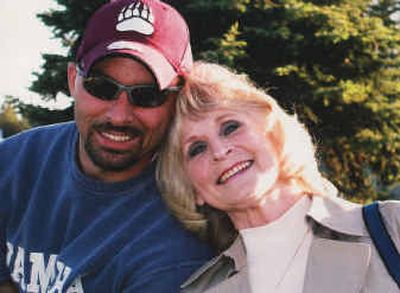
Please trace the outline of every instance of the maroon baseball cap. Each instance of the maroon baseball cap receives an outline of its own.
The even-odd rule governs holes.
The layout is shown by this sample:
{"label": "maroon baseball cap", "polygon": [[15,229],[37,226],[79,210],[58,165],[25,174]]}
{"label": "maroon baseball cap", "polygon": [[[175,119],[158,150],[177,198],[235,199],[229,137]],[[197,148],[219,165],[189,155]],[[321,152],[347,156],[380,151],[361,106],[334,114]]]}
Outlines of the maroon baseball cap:
{"label": "maroon baseball cap", "polygon": [[183,17],[172,7],[158,0],[114,0],[104,5],[91,16],[77,52],[76,61],[84,75],[88,74],[93,64],[100,59],[110,55],[127,55],[139,60],[145,64],[153,73],[161,90],[166,88],[174,78],[190,70],[193,62],[190,41],[189,29]]}

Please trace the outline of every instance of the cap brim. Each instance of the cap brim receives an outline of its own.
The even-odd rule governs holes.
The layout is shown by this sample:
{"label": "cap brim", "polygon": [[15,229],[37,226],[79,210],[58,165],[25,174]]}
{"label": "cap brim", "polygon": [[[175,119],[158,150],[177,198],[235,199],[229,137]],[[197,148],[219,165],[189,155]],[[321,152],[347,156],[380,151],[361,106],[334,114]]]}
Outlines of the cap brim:
{"label": "cap brim", "polygon": [[[121,54],[121,55],[130,56],[144,63],[151,71],[155,77],[160,89],[164,89],[170,85],[174,78],[176,78],[178,75],[174,68],[161,53],[150,46],[141,43],[129,41],[117,41],[105,44],[100,44],[94,48],[88,53],[85,56],[81,61],[83,66],[82,69],[86,75],[94,63],[100,59],[110,55]],[[123,46],[119,45],[123,42]]]}

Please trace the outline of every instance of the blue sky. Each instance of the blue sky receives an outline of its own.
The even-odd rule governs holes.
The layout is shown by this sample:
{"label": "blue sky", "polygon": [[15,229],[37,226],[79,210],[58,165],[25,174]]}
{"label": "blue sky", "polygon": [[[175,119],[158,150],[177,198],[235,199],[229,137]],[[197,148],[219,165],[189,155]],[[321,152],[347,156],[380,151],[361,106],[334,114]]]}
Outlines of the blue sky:
{"label": "blue sky", "polygon": [[[0,82],[0,106],[3,101],[5,95],[11,95],[22,98],[25,102],[37,104],[41,102],[40,98],[34,93],[27,90],[34,79],[32,71],[40,72],[40,67],[42,63],[41,53],[55,53],[64,54],[65,51],[57,40],[53,39],[50,29],[43,24],[36,16],[36,14],[57,7],[55,2],[51,0],[35,0],[27,1],[1,0],[0,9],[0,34],[2,38],[0,48],[0,63],[2,71]],[[54,103],[46,104],[46,106],[54,108],[63,108],[69,100],[60,96],[59,103]]]}

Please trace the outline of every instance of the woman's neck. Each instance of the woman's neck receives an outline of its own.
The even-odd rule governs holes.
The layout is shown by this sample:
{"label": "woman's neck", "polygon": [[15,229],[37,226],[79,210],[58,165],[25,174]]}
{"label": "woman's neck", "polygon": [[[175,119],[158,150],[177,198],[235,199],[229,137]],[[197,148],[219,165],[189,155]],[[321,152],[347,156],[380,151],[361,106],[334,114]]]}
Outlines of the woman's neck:
{"label": "woman's neck", "polygon": [[298,188],[285,185],[287,186],[279,186],[268,192],[261,202],[254,206],[239,210],[232,210],[227,212],[233,223],[238,230],[262,226],[270,223],[278,219],[283,215],[300,199],[304,196],[306,196],[305,193]]}

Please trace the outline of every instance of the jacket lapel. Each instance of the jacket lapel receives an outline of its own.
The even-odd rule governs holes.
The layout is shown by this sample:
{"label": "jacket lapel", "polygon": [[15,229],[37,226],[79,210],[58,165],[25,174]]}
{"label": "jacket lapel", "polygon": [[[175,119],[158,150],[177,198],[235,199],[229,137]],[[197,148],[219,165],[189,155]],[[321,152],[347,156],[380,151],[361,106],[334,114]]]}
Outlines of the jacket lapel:
{"label": "jacket lapel", "polygon": [[346,242],[315,237],[311,245],[306,271],[304,287],[303,293],[313,293],[317,292],[332,293],[350,293],[361,292],[362,287],[365,280],[371,254],[371,249],[369,245],[364,243],[350,242]]}
{"label": "jacket lapel", "polygon": [[220,283],[216,286],[211,288],[211,290],[205,292],[210,293],[246,293],[251,292],[250,286],[248,282],[248,274],[247,269],[244,269],[239,272],[233,276],[221,283]]}

